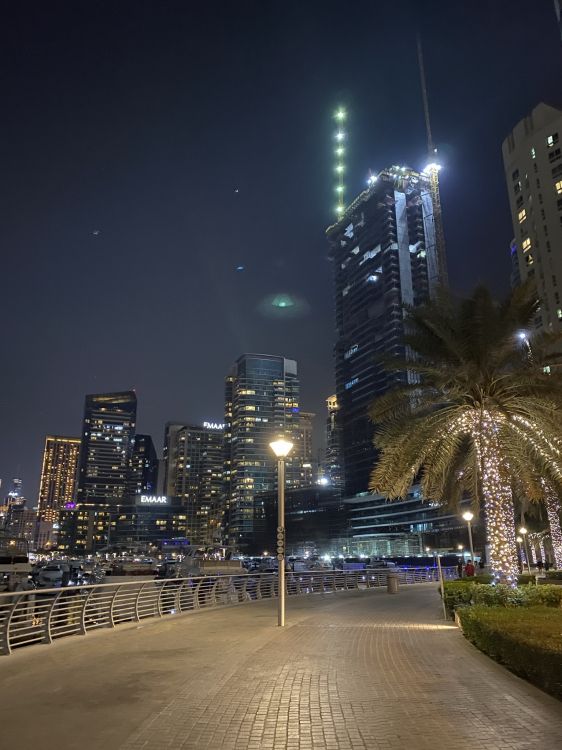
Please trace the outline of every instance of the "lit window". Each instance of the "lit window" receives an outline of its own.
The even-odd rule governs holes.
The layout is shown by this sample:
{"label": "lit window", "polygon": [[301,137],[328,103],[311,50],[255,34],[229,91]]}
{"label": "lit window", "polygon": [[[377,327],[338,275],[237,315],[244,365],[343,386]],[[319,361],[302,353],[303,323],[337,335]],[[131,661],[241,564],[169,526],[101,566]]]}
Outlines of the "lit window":
{"label": "lit window", "polygon": [[527,266],[530,266],[534,263],[533,258],[531,254],[530,254],[526,256],[526,262]]}
{"label": "lit window", "polygon": [[559,140],[558,133],[554,133],[554,134],[548,136],[547,139],[547,145],[550,147],[556,144]]}
{"label": "lit window", "polygon": [[523,240],[522,244],[522,248],[524,252],[527,252],[531,247],[531,242],[530,238],[527,238]]}
{"label": "lit window", "polygon": [[523,209],[518,213],[518,219],[519,223],[522,223],[526,218],[526,211],[527,210]]}
{"label": "lit window", "polygon": [[358,377],[355,377],[353,378],[345,384],[345,389],[349,389],[353,387],[357,382],[358,384]]}
{"label": "lit window", "polygon": [[531,158],[534,159],[536,158],[536,152],[534,147],[532,148],[531,149]]}
{"label": "lit window", "polygon": [[558,308],[557,311],[557,315],[559,319],[562,319],[562,309]]}
{"label": "lit window", "polygon": [[543,367],[543,372],[546,374],[550,374],[551,370],[550,366],[547,365]]}
{"label": "lit window", "polygon": [[557,194],[562,194],[562,181],[559,181],[555,183],[555,187]]}

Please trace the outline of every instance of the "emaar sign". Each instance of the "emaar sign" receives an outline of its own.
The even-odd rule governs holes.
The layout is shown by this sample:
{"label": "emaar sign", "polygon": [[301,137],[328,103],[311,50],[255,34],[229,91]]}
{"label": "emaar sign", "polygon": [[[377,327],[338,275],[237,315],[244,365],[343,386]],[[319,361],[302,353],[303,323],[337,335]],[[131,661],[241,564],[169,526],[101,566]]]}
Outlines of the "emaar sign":
{"label": "emaar sign", "polygon": [[166,496],[146,495],[142,494],[139,496],[137,496],[137,503],[144,505],[169,505],[169,498]]}
{"label": "emaar sign", "polygon": [[207,429],[218,430],[224,430],[225,425],[224,424],[212,422],[204,421],[203,423],[203,427]]}

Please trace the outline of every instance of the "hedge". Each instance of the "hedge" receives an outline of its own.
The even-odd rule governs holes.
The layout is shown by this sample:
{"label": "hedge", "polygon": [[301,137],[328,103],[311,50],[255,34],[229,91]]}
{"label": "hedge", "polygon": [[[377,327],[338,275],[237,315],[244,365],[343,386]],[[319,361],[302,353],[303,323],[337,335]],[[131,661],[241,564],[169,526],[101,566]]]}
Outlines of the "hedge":
{"label": "hedge", "polygon": [[510,607],[525,607],[541,605],[557,608],[562,608],[562,587],[555,585],[544,585],[538,586],[531,584],[513,588],[509,586],[498,584],[497,586],[468,583],[462,581],[447,582],[444,587],[444,599],[447,612],[452,616],[457,608],[472,605],[478,605]]}
{"label": "hedge", "polygon": [[556,697],[562,698],[562,610],[544,606],[520,607],[492,607],[475,605],[471,607],[459,608],[458,613],[464,634],[476,647],[518,675],[528,680]]}

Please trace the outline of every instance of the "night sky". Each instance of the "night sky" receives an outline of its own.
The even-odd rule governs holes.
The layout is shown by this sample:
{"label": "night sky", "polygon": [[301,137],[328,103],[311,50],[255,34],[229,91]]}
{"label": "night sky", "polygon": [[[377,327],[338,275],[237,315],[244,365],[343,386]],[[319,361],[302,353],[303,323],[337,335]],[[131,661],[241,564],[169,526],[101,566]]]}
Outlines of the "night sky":
{"label": "night sky", "polygon": [[[390,3],[382,0],[214,2],[51,0],[3,2],[0,32],[0,73],[2,105],[0,156],[1,315],[0,466],[4,495],[12,476],[23,476],[26,497],[36,502],[44,435],[50,433],[79,435],[85,393],[135,388],[139,399],[138,430],[152,435],[160,451],[165,420],[223,421],[223,378],[238,355],[251,350],[298,359],[304,407],[324,416],[324,400],[333,390],[333,337],[332,278],[324,232],[333,217],[332,111],[343,102],[350,110],[348,198],[362,190],[369,171],[396,164],[424,167],[426,147],[415,43],[416,28],[422,31],[434,137],[442,155],[442,197],[451,286],[461,293],[483,280],[499,294],[508,291],[511,224],[501,162],[501,142],[513,125],[542,100],[559,105],[562,99],[562,50],[552,0],[490,0]],[[284,292],[301,299],[300,317],[270,317],[265,299]]]}

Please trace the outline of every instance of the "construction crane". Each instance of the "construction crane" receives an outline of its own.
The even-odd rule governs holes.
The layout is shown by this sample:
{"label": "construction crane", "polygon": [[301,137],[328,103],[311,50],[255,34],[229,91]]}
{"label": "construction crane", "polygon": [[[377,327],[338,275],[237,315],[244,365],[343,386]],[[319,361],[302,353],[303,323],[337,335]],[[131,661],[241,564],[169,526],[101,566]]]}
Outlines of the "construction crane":
{"label": "construction crane", "polygon": [[429,109],[427,90],[424,68],[421,38],[418,33],[417,38],[417,49],[426,129],[428,152],[428,163],[423,171],[429,178],[431,198],[432,198],[435,232],[437,264],[440,284],[444,287],[448,286],[448,277],[446,259],[446,253],[439,187],[439,173],[441,166],[437,160],[437,149],[434,144],[432,136]]}

